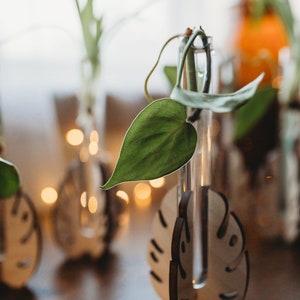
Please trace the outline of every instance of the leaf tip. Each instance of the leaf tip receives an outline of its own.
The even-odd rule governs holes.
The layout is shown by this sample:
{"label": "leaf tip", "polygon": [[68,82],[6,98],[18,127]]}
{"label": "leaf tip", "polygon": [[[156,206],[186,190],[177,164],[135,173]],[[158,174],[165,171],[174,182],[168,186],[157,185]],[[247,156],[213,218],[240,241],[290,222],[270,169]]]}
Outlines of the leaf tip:
{"label": "leaf tip", "polygon": [[109,179],[104,185],[100,186],[100,189],[105,190],[107,190],[111,189],[114,185],[115,184],[111,184]]}

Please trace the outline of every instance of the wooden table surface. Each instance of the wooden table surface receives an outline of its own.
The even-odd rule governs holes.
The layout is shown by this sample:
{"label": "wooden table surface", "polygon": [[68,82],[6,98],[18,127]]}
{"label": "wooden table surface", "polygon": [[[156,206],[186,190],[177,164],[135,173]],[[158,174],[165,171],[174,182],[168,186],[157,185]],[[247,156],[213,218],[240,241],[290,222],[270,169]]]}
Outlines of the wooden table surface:
{"label": "wooden table surface", "polygon": [[[75,261],[68,260],[54,241],[51,232],[51,223],[44,217],[43,228],[44,235],[42,256],[38,269],[24,289],[12,291],[1,285],[0,289],[0,300],[95,300],[99,299],[114,300],[152,300],[159,299],[152,288],[149,277],[149,268],[146,258],[146,251],[148,242],[151,236],[151,226],[153,215],[158,202],[153,202],[152,206],[145,209],[141,209],[133,205],[128,207],[125,217],[127,221],[120,229],[107,254],[96,262],[86,257]],[[295,300],[300,299],[300,243],[288,246],[278,241],[267,242],[260,239],[255,234],[248,232],[247,237],[247,247],[250,257],[250,281],[246,300]]]}

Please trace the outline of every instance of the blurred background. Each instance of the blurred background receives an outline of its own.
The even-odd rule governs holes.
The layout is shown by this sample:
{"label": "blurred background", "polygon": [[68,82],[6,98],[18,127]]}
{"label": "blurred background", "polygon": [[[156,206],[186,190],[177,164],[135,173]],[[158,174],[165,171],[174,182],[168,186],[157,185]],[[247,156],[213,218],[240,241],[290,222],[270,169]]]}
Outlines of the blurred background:
{"label": "blurred background", "polygon": [[[46,186],[56,186],[61,178],[65,163],[61,154],[62,147],[57,126],[56,114],[53,98],[57,96],[75,94],[79,92],[81,79],[80,65],[84,52],[79,19],[74,1],[1,1],[0,20],[0,85],[1,105],[6,147],[5,156],[17,165],[22,175],[23,185],[30,193],[39,208],[45,209],[40,197],[40,192]],[[104,14],[103,26],[109,33],[103,41],[101,48],[101,89],[102,97],[111,94],[117,95],[125,101],[133,103],[143,96],[143,86],[145,78],[153,65],[163,43],[172,35],[183,32],[188,27],[202,26],[213,37],[215,50],[226,57],[232,51],[233,39],[241,17],[241,11],[238,7],[239,1],[191,1],[170,0],[144,1],[126,0],[121,10],[117,1],[95,1],[99,15]],[[169,86],[162,72],[159,69],[151,79],[149,88],[153,94],[168,94]],[[168,64],[177,65],[177,46],[176,41],[162,57],[161,66]],[[300,10],[297,1],[290,1],[295,17]],[[110,122],[115,116],[105,116]]]}
{"label": "blurred background", "polygon": [[[214,184],[232,199],[232,206],[249,232],[250,248],[262,250],[254,255],[254,274],[261,278],[274,271],[267,269],[261,274],[257,268],[268,251],[273,251],[275,261],[280,253],[284,253],[283,264],[289,262],[293,266],[291,274],[282,270],[280,264],[275,272],[284,272],[286,281],[296,288],[291,279],[300,275],[299,255],[295,258],[296,249],[291,247],[298,241],[300,191],[300,166],[297,161],[293,164],[297,169],[290,171],[286,157],[290,156],[292,142],[300,137],[298,85],[300,63],[297,55],[300,14],[300,3],[296,0],[289,0],[293,20],[291,33],[287,25],[290,20],[284,20],[272,3],[286,1],[200,0],[157,0],[153,1],[129,0],[94,0],[94,9],[97,16],[103,15],[104,38],[101,42],[100,77],[96,103],[101,154],[112,169],[117,158],[124,134],[136,114],[147,104],[143,88],[145,78],[152,67],[164,42],[172,35],[184,32],[186,28],[202,26],[208,35],[212,36],[216,62],[218,63],[218,89],[223,92],[233,91],[243,86],[262,72],[266,73],[261,92],[252,106],[237,115],[215,116],[216,173],[220,177]],[[57,192],[70,163],[78,154],[78,147],[65,139],[69,130],[77,127],[77,98],[82,88],[81,65],[85,49],[75,1],[43,0],[0,0],[0,104],[5,148],[2,155],[17,166],[21,176],[22,187],[31,198],[40,218],[50,215],[57,199]],[[153,211],[159,204],[164,194],[178,179],[172,174],[160,183],[146,183],[146,195],[139,199],[135,183],[121,185],[122,198],[136,214],[145,214],[145,207],[150,213],[144,224],[145,232],[149,231]],[[177,65],[178,42],[174,41],[163,54],[160,66],[149,81],[149,91],[154,97],[167,96],[170,91],[170,85],[162,70],[164,65]],[[249,299],[284,299],[261,294],[264,281],[252,287]],[[280,240],[280,244],[263,246],[253,241],[253,227],[257,230],[259,238],[273,242]],[[125,243],[130,252],[126,234],[121,236],[117,246]],[[295,290],[288,299],[298,299],[300,292]],[[43,299],[69,299],[51,297],[38,291]],[[269,99],[265,105],[255,107],[261,99]],[[252,119],[245,125],[245,115],[254,115]],[[33,279],[33,290],[41,281]],[[43,194],[46,188],[50,188],[51,194]],[[255,294],[255,288],[259,289],[261,295]],[[290,172],[296,172],[291,179]],[[246,23],[252,18],[253,24]]]}

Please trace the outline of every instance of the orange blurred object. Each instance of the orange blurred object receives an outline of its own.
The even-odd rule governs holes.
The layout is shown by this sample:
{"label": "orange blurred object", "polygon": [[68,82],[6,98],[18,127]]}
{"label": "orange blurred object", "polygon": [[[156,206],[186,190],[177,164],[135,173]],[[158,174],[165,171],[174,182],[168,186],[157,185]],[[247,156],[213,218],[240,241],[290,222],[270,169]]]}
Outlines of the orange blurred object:
{"label": "orange blurred object", "polygon": [[238,58],[236,68],[236,82],[237,88],[240,88],[248,83],[264,71],[265,75],[261,85],[271,84],[272,80],[278,75],[278,53],[281,48],[288,45],[288,37],[283,24],[279,17],[274,13],[268,9],[258,20],[249,14],[244,15],[238,27],[234,37],[233,45],[238,55]]}

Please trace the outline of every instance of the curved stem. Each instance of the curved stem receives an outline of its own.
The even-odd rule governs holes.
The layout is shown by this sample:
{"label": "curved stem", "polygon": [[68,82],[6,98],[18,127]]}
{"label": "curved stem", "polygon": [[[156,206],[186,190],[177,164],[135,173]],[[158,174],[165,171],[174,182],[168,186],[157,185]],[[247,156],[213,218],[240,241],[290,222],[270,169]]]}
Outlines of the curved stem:
{"label": "curved stem", "polygon": [[192,47],[193,43],[198,36],[204,37],[208,38],[207,37],[205,33],[201,27],[200,29],[196,29],[190,37],[183,51],[183,53],[179,67],[177,75],[176,86],[180,86],[182,76],[186,59],[189,49]]}
{"label": "curved stem", "polygon": [[148,90],[148,82],[151,76],[155,70],[158,65],[163,52],[167,45],[172,41],[177,38],[182,37],[182,34],[177,34],[168,39],[165,43],[160,51],[159,55],[154,65],[147,76],[144,83],[144,90],[146,97],[149,103],[153,101],[153,99],[149,93]]}
{"label": "curved stem", "polygon": [[[203,48],[206,54],[207,65],[205,81],[204,87],[202,92],[204,93],[208,93],[210,88],[211,80],[212,65],[211,58],[211,51],[210,44],[209,44],[207,36],[206,37],[205,32],[201,37],[203,45]],[[188,119],[192,123],[198,120],[201,112],[201,109],[197,108],[194,112]]]}

